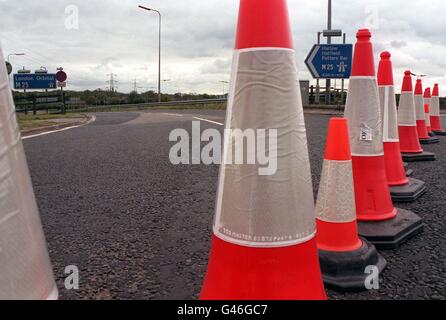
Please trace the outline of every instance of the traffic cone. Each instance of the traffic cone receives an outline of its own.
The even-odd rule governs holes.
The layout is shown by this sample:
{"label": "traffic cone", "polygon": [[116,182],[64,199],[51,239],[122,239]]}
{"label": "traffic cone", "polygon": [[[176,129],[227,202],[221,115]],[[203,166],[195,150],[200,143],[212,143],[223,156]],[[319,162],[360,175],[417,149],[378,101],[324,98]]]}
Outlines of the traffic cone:
{"label": "traffic cone", "polygon": [[[288,15],[286,0],[241,0],[236,44],[226,122],[227,129],[256,129],[270,131],[277,130],[277,143],[267,148],[268,155],[277,152],[277,171],[271,175],[259,175],[260,165],[232,164],[232,140],[243,141],[243,137],[236,138],[226,129],[223,161],[220,172],[211,250],[208,268],[201,294],[202,300],[311,300],[326,299],[319,262],[315,236],[316,226],[312,185],[303,110],[297,78],[297,72]],[[242,153],[250,153],[245,143]]]}
{"label": "traffic cone", "polygon": [[355,191],[355,196],[358,220],[359,234],[371,242],[378,248],[384,249],[397,247],[416,233],[420,232],[423,226],[420,218],[412,212],[394,208],[391,198],[387,181],[384,157],[383,130],[377,81],[375,71],[371,34],[369,30],[363,29],[358,32],[354,56],[352,74],[349,87],[345,116],[349,121]]}
{"label": "traffic cone", "polygon": [[391,196],[394,202],[408,202],[415,201],[426,192],[426,187],[424,182],[419,180],[407,177],[402,158],[400,146],[398,129],[396,100],[393,76],[393,68],[391,60],[391,54],[388,52],[382,52],[378,70],[378,80],[381,110],[383,121],[383,130],[384,156],[387,180],[390,188]]}
{"label": "traffic cone", "polygon": [[430,107],[431,114],[430,118],[431,122],[432,130],[436,135],[442,136],[446,136],[446,133],[442,128],[440,109],[439,87],[439,85],[435,83],[432,93],[432,95]]}
{"label": "traffic cone", "polygon": [[433,136],[433,132],[431,127],[430,114],[431,93],[431,89],[430,88],[426,88],[424,94],[424,106],[425,112],[426,126],[429,136]]}
{"label": "traffic cone", "polygon": [[413,93],[412,73],[408,69],[405,73],[403,81],[398,111],[398,120],[400,143],[401,152],[402,152],[403,161],[409,162],[422,161],[436,161],[436,156],[432,153],[424,151],[421,146],[418,134],[417,120],[417,113],[415,109],[414,92]]}
{"label": "traffic cone", "polygon": [[364,271],[369,266],[376,266],[381,274],[386,265],[386,261],[377,251],[374,245],[364,239],[359,239],[357,225],[351,154],[347,119],[332,118],[330,122],[328,133],[326,150],[316,207],[317,227],[317,241],[321,266],[324,282],[327,287],[341,291],[347,291],[366,290],[365,286],[367,275]]}
{"label": "traffic cone", "polygon": [[423,91],[422,80],[418,79],[416,83],[415,92],[415,105],[417,117],[417,126],[419,139],[421,144],[431,144],[438,143],[440,139],[430,137],[426,121],[426,113],[424,97]]}
{"label": "traffic cone", "polygon": [[33,190],[19,130],[15,114],[15,109],[2,50],[0,46],[0,300],[55,300],[59,297],[55,283],[37,206]]}

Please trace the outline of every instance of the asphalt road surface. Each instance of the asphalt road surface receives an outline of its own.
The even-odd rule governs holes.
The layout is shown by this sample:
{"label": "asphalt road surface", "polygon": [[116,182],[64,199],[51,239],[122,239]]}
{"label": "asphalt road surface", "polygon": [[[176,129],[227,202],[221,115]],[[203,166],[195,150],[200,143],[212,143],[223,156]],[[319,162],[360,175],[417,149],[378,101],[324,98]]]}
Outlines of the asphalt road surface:
{"label": "asphalt road surface", "polygon": [[[25,140],[24,144],[40,209],[61,299],[194,299],[198,297],[207,265],[218,173],[218,166],[188,165],[173,166],[169,160],[169,151],[173,144],[168,141],[169,133],[175,128],[183,128],[191,132],[191,121],[197,118],[210,120],[201,122],[202,129],[211,128],[222,129],[225,113],[221,111],[162,111],[156,112],[98,113],[96,122],[79,128]],[[440,137],[442,144],[426,146],[425,149],[436,153],[440,161],[429,163],[416,163],[409,166],[415,170],[414,177],[425,181],[429,188],[428,193],[416,203],[399,206],[417,212],[426,222],[425,231],[398,250],[382,252],[388,262],[388,267],[382,276],[380,289],[361,293],[341,294],[329,291],[330,299],[446,299],[446,232],[445,225],[446,189],[446,137]],[[329,116],[306,115],[315,193],[318,187]],[[65,266],[76,265],[80,271],[80,289],[71,291],[64,289]]]}

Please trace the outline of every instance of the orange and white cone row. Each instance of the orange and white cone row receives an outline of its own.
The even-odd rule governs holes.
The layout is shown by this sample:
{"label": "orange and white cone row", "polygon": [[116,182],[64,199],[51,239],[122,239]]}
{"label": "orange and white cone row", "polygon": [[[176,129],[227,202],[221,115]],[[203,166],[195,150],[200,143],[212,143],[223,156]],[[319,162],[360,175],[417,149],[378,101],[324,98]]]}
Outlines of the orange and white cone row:
{"label": "orange and white cone row", "polygon": [[384,146],[386,175],[393,202],[411,202],[416,200],[425,193],[426,187],[424,182],[416,179],[408,178],[404,167],[401,153],[398,126],[396,100],[393,76],[393,69],[390,52],[382,52],[378,72],[378,80],[380,100],[383,123],[383,138]]}
{"label": "orange and white cone row", "polygon": [[220,171],[212,245],[207,273],[200,298],[205,300],[228,299],[233,300],[326,299],[321,275],[315,236],[316,232],[312,184],[302,103],[297,78],[295,54],[292,44],[286,0],[241,0],[237,33],[236,49],[234,57],[226,122],[226,130],[277,130],[277,146],[266,148],[269,154],[277,152],[277,171],[271,175],[259,175],[260,165],[231,164],[232,136],[225,133],[224,158]]}
{"label": "orange and white cone row", "polygon": [[373,245],[366,240],[359,239],[356,214],[355,198],[352,163],[347,119],[332,118],[330,121],[324,162],[316,207],[317,227],[317,240],[321,267],[325,284],[329,287],[339,291],[356,290],[365,290],[365,284],[366,276],[363,271],[369,266],[376,266],[380,272],[385,268],[386,262],[378,253]]}
{"label": "orange and white cone row", "polygon": [[26,161],[15,113],[15,108],[9,84],[9,80],[1,47],[0,48],[0,300],[56,300],[58,296],[58,291],[55,283],[37,206]]}
{"label": "orange and white cone row", "polygon": [[383,139],[385,155],[386,174],[390,186],[398,186],[407,184],[409,180],[404,169],[400,148],[400,143],[398,129],[398,127],[396,100],[393,76],[393,69],[391,59],[390,61],[391,55],[388,51],[381,54],[381,60],[379,64],[378,75],[378,79],[380,102],[383,121]]}
{"label": "orange and white cone row", "polygon": [[395,248],[422,229],[421,219],[412,212],[395,208],[392,201],[388,184],[384,157],[383,132],[382,120],[378,85],[376,77],[373,50],[370,30],[363,29],[358,31],[354,54],[353,62],[345,113],[345,117],[349,120],[350,134],[350,143],[352,154],[354,182],[359,234],[380,248]]}
{"label": "orange and white cone row", "polygon": [[422,153],[423,151],[420,144],[417,128],[417,114],[416,112],[412,80],[411,75],[411,71],[406,71],[404,76],[398,111],[398,121],[401,153]]}
{"label": "orange and white cone row", "polygon": [[[316,206],[316,210],[318,237],[318,249],[326,251],[354,251],[360,248],[362,243],[358,236],[356,210],[354,192],[352,164],[349,145],[349,141],[345,139],[348,135],[347,119],[333,119],[330,121],[329,134],[327,140],[327,144]],[[339,127],[347,133],[344,137],[338,134],[340,131]]]}
{"label": "orange and white cone row", "polygon": [[425,95],[427,94],[423,94],[423,87],[421,79],[417,79],[415,90],[415,105],[417,117],[417,126],[419,139],[421,144],[431,144],[439,142],[438,138],[433,138],[429,136],[429,131],[428,124],[430,127],[430,116],[428,117],[428,105],[425,104]]}
{"label": "orange and white cone row", "polygon": [[439,85],[435,84],[432,92],[431,105],[430,112],[431,110],[431,118],[430,116],[431,121],[432,131],[437,135],[446,135],[446,131],[443,131],[441,118],[440,107]]}
{"label": "orange and white cone row", "polygon": [[345,118],[349,119],[350,135],[350,143],[352,154],[356,201],[358,220],[363,221],[381,221],[395,218],[399,212],[394,208],[391,198],[385,170],[383,138],[383,131],[378,87],[376,78],[372,44],[370,40],[372,35],[369,30],[359,30],[357,34],[352,74],[350,81],[345,113]]}
{"label": "orange and white cone row", "polygon": [[416,115],[416,117],[418,132],[419,139],[426,139],[429,137],[428,134],[426,123],[424,103],[423,91],[422,80],[417,78],[416,83],[414,96]]}
{"label": "orange and white cone row", "polygon": [[414,92],[413,88],[412,73],[410,70],[406,70],[404,75],[398,110],[398,121],[400,144],[403,160],[408,162],[421,161],[434,161],[436,156],[432,153],[426,152],[422,149],[418,133],[416,108],[415,107]]}

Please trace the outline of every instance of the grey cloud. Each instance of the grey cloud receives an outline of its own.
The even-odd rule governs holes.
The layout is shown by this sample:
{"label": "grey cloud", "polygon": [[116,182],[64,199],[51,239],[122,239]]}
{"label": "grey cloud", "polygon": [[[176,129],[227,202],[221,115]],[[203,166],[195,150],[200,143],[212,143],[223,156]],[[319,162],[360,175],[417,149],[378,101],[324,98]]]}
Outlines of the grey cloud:
{"label": "grey cloud", "polygon": [[407,46],[407,42],[403,41],[391,41],[390,44],[391,47],[396,49],[400,49]]}
{"label": "grey cloud", "polygon": [[226,74],[230,72],[231,63],[231,59],[217,59],[212,63],[203,65],[200,69],[201,72],[205,74],[219,74],[226,73]]}
{"label": "grey cloud", "polygon": [[[158,46],[158,22],[156,14],[140,10],[136,5],[143,4],[159,9],[163,15],[163,75],[173,80],[171,84],[166,84],[166,90],[176,91],[178,86],[185,91],[220,93],[222,89],[219,80],[228,79],[235,40],[238,0],[152,0],[148,1],[134,0],[38,0],[2,0],[0,4],[0,12],[4,13],[0,21],[0,36],[5,54],[17,51],[24,51],[27,56],[14,58],[15,67],[25,65],[33,70],[44,64],[51,70],[63,65],[69,74],[72,85],[79,89],[105,87],[106,74],[112,72],[119,74],[123,78],[136,78],[149,84],[156,83]],[[335,1],[333,28],[343,28],[349,43],[355,42],[356,29],[365,27],[375,13],[378,25],[373,31],[373,39],[377,61],[379,52],[389,49],[392,53],[397,83],[401,80],[403,71],[408,68],[432,75],[427,81],[437,81],[446,87],[446,63],[443,58],[446,54],[443,16],[438,13],[446,11],[446,2],[442,0],[430,0],[428,6],[421,2],[369,0],[366,4],[362,1]],[[326,1],[288,0],[300,79],[311,79],[303,61],[316,40],[316,33],[326,27]],[[70,4],[79,8],[79,30],[69,30],[65,28],[65,9]],[[124,81],[119,90],[130,91],[132,87],[130,81]]]}

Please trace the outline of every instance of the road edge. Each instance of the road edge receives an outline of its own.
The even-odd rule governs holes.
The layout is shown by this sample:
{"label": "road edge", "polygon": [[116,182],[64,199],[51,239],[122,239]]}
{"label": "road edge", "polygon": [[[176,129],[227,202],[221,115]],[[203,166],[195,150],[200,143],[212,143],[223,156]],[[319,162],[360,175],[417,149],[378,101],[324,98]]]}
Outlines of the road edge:
{"label": "road edge", "polygon": [[22,137],[22,140],[24,140],[37,137],[55,133],[77,128],[85,126],[92,123],[96,121],[96,115],[92,115],[82,114],[86,116],[86,121],[82,122],[78,122],[66,124],[57,125],[46,127],[36,129],[21,133]]}

